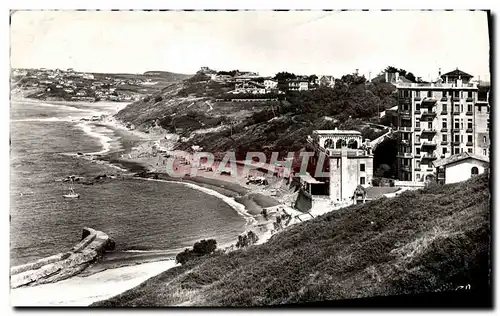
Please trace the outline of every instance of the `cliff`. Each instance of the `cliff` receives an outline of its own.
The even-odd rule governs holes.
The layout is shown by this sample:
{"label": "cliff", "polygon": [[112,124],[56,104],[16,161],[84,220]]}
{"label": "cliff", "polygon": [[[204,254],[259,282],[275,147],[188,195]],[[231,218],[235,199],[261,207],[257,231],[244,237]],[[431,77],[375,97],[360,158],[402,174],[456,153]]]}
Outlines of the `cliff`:
{"label": "cliff", "polygon": [[44,258],[34,262],[18,266],[12,267],[10,272],[11,288],[57,282],[75,275],[82,271],[98,259],[105,251],[114,249],[114,242],[106,233],[89,228],[84,228],[81,241],[70,250],[50,257]]}

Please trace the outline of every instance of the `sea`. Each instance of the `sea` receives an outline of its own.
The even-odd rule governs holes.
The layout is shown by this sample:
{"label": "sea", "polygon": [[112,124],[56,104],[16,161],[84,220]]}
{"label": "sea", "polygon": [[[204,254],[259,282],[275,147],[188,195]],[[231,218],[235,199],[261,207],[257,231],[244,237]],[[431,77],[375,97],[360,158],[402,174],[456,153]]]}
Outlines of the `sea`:
{"label": "sea", "polygon": [[237,236],[244,231],[247,221],[236,208],[217,196],[177,183],[168,183],[120,178],[126,172],[123,165],[117,164],[115,168],[117,179],[89,185],[75,183],[74,190],[81,195],[79,199],[66,199],[62,196],[68,192],[68,183],[58,181],[68,176],[91,177],[110,172],[109,166],[77,157],[76,153],[91,153],[104,155],[125,153],[140,140],[135,136],[102,124],[80,119],[115,113],[122,105],[115,103],[63,103],[22,100],[11,102],[10,111],[10,262],[13,267],[68,250],[81,239],[83,227],[90,227],[104,232],[111,236],[116,244],[115,254],[164,251],[174,254],[202,239],[216,238],[218,245],[228,245],[236,242]]}

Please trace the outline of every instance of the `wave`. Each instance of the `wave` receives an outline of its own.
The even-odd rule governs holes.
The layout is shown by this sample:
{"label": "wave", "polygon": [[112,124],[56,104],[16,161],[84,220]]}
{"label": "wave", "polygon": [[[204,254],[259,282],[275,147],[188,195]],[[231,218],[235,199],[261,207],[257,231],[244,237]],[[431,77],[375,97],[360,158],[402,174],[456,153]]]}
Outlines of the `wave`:
{"label": "wave", "polygon": [[71,117],[61,118],[54,117],[50,117],[48,118],[36,118],[18,119],[10,120],[10,122],[68,122],[73,121],[76,119]]}
{"label": "wave", "polygon": [[212,189],[207,188],[191,183],[184,182],[180,181],[176,181],[157,179],[153,179],[137,177],[133,179],[149,181],[155,181],[159,182],[180,184],[184,185],[188,187],[205,193],[216,197],[222,200],[238,213],[240,215],[245,218],[246,222],[246,226],[255,225],[259,222],[249,213],[244,205],[235,201],[235,199],[224,195]]}
{"label": "wave", "polygon": [[86,123],[80,123],[76,125],[76,126],[80,128],[88,135],[95,138],[99,139],[101,143],[101,145],[103,149],[102,150],[97,152],[87,153],[85,154],[92,155],[101,155],[107,153],[111,150],[111,143],[113,140],[112,138],[102,134],[94,131],[91,125]]}

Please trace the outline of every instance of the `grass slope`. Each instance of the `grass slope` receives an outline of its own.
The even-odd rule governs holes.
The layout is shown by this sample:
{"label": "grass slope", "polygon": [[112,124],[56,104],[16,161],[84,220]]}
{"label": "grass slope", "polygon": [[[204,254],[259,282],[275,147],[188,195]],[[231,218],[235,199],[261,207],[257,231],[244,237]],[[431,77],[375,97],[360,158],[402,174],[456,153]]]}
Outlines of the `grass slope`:
{"label": "grass slope", "polygon": [[462,183],[435,187],[423,190],[404,193],[400,196],[392,199],[385,198],[362,205],[351,206],[294,226],[276,235],[264,244],[224,254],[214,254],[169,270],[131,290],[106,301],[96,303],[95,306],[170,306],[174,305],[215,306],[256,306],[357,298],[384,295],[395,295],[452,290],[470,283],[472,290],[489,288],[490,214],[490,202],[489,177],[483,175]]}

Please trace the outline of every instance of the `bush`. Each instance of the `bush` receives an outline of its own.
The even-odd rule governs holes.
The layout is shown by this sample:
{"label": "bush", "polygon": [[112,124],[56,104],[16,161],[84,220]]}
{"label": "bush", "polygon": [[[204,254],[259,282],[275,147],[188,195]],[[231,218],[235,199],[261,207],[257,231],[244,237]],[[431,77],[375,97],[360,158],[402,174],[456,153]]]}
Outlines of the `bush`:
{"label": "bush", "polygon": [[207,240],[202,240],[194,244],[193,249],[186,248],[183,252],[177,254],[176,259],[176,263],[184,264],[190,260],[213,253],[216,249],[216,240],[212,239]]}
{"label": "bush", "polygon": [[257,235],[252,231],[250,231],[246,234],[245,234],[238,236],[238,242],[236,243],[236,247],[238,248],[242,248],[255,244],[259,239]]}

